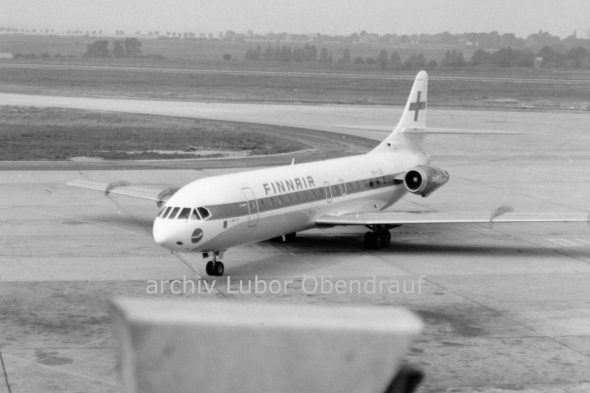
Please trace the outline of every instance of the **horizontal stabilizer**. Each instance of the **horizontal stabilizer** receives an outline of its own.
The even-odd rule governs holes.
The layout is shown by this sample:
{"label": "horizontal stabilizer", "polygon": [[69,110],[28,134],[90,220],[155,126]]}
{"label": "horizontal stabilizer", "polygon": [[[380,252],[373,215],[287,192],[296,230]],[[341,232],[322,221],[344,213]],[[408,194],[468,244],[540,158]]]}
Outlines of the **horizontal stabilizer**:
{"label": "horizontal stabilizer", "polygon": [[518,132],[505,131],[501,130],[481,130],[459,129],[435,128],[410,128],[403,130],[403,134],[409,134],[436,135],[438,134],[443,135],[518,135],[523,134]]}
{"label": "horizontal stabilizer", "polygon": [[[500,130],[480,130],[462,129],[440,128],[432,128],[412,128],[404,129],[401,133],[412,135],[467,135],[519,135],[523,133],[506,131]],[[334,125],[331,127],[349,129],[385,132],[390,133],[394,127],[391,126],[369,126],[357,125],[359,126],[351,125]]]}
{"label": "horizontal stabilizer", "polygon": [[131,184],[127,182],[121,181],[109,183],[105,183],[85,181],[73,181],[67,183],[67,185],[82,188],[89,189],[102,192],[106,195],[112,194],[121,195],[143,199],[152,200],[157,202],[159,207],[161,203],[162,203],[167,201],[179,188],[155,189],[131,186]]}
{"label": "horizontal stabilizer", "polygon": [[375,131],[379,131],[384,132],[391,133],[393,129],[393,126],[376,126],[354,125],[332,125],[332,127],[346,129],[362,130]]}

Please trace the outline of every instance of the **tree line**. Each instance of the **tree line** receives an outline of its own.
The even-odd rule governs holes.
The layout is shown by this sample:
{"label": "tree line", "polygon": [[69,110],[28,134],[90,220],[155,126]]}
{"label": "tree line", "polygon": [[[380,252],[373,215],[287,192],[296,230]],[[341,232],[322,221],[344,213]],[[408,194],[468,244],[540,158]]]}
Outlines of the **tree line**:
{"label": "tree line", "polygon": [[87,45],[87,52],[81,57],[86,58],[135,58],[142,57],[141,42],[136,38],[128,38],[123,41],[118,40],[114,40],[112,50],[109,46],[109,40],[99,40]]}
{"label": "tree line", "polygon": [[344,49],[341,57],[335,61],[333,54],[326,47],[322,47],[319,51],[315,45],[306,44],[302,47],[278,46],[274,47],[269,44],[264,51],[260,45],[254,49],[247,50],[244,59],[251,61],[288,62],[311,62],[349,64],[366,64],[373,65],[377,64],[384,69],[389,68],[394,69],[431,68],[439,66],[435,60],[427,60],[423,54],[416,54],[409,57],[406,61],[402,61],[400,54],[395,50],[390,56],[386,50],[382,50],[377,58],[369,57],[364,58],[359,56],[353,58],[351,52],[348,48]]}
{"label": "tree line", "polygon": [[536,59],[540,61],[539,66],[545,68],[559,68],[590,69],[590,51],[582,47],[576,47],[564,52],[560,52],[547,46],[543,48],[536,54],[530,49],[519,50],[521,49],[503,48],[496,51],[487,51],[480,49],[475,52],[469,62],[459,50],[447,50],[440,63],[433,59],[428,60],[422,53],[412,54],[405,61],[396,50],[390,54],[384,49],[375,57],[352,57],[351,52],[348,48],[344,49],[341,57],[335,62],[333,54],[324,47],[318,52],[315,45],[306,44],[302,47],[278,46],[274,47],[270,45],[263,49],[259,46],[246,52],[245,59],[251,61],[290,62],[311,62],[368,65],[377,65],[383,69],[407,69],[458,68],[472,66],[516,67],[531,68],[535,66]]}

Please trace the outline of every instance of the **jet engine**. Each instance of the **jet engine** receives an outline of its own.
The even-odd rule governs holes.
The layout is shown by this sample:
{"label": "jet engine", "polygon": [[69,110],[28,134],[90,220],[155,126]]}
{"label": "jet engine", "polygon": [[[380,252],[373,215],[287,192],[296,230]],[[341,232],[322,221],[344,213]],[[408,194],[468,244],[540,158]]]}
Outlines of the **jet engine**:
{"label": "jet engine", "polygon": [[448,172],[442,169],[426,165],[420,165],[409,170],[404,177],[404,184],[408,191],[411,193],[426,197],[445,184],[449,180],[449,176]]}

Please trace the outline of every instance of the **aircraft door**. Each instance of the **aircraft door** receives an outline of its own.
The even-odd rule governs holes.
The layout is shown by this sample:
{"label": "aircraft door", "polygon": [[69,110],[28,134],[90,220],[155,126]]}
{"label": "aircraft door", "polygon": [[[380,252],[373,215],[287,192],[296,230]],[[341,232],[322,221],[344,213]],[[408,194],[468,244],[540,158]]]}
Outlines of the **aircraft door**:
{"label": "aircraft door", "polygon": [[329,204],[332,200],[332,193],[331,188],[328,182],[324,182],[324,185],[326,197],[326,200]]}
{"label": "aircraft door", "polygon": [[243,188],[242,191],[245,196],[248,209],[249,217],[248,226],[253,227],[257,225],[258,221],[259,209],[258,205],[257,200],[253,192],[250,188]]}

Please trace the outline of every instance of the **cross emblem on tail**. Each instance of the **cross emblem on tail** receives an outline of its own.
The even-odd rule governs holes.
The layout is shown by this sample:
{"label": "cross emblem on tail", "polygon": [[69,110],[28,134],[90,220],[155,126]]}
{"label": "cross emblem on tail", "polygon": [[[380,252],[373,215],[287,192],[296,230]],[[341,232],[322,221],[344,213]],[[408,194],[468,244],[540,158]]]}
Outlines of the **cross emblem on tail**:
{"label": "cross emblem on tail", "polygon": [[421,95],[421,91],[420,90],[417,94],[417,101],[413,103],[410,104],[409,111],[415,111],[414,121],[416,122],[418,120],[419,112],[421,109],[425,109],[426,107],[426,101],[422,102],[420,100]]}

